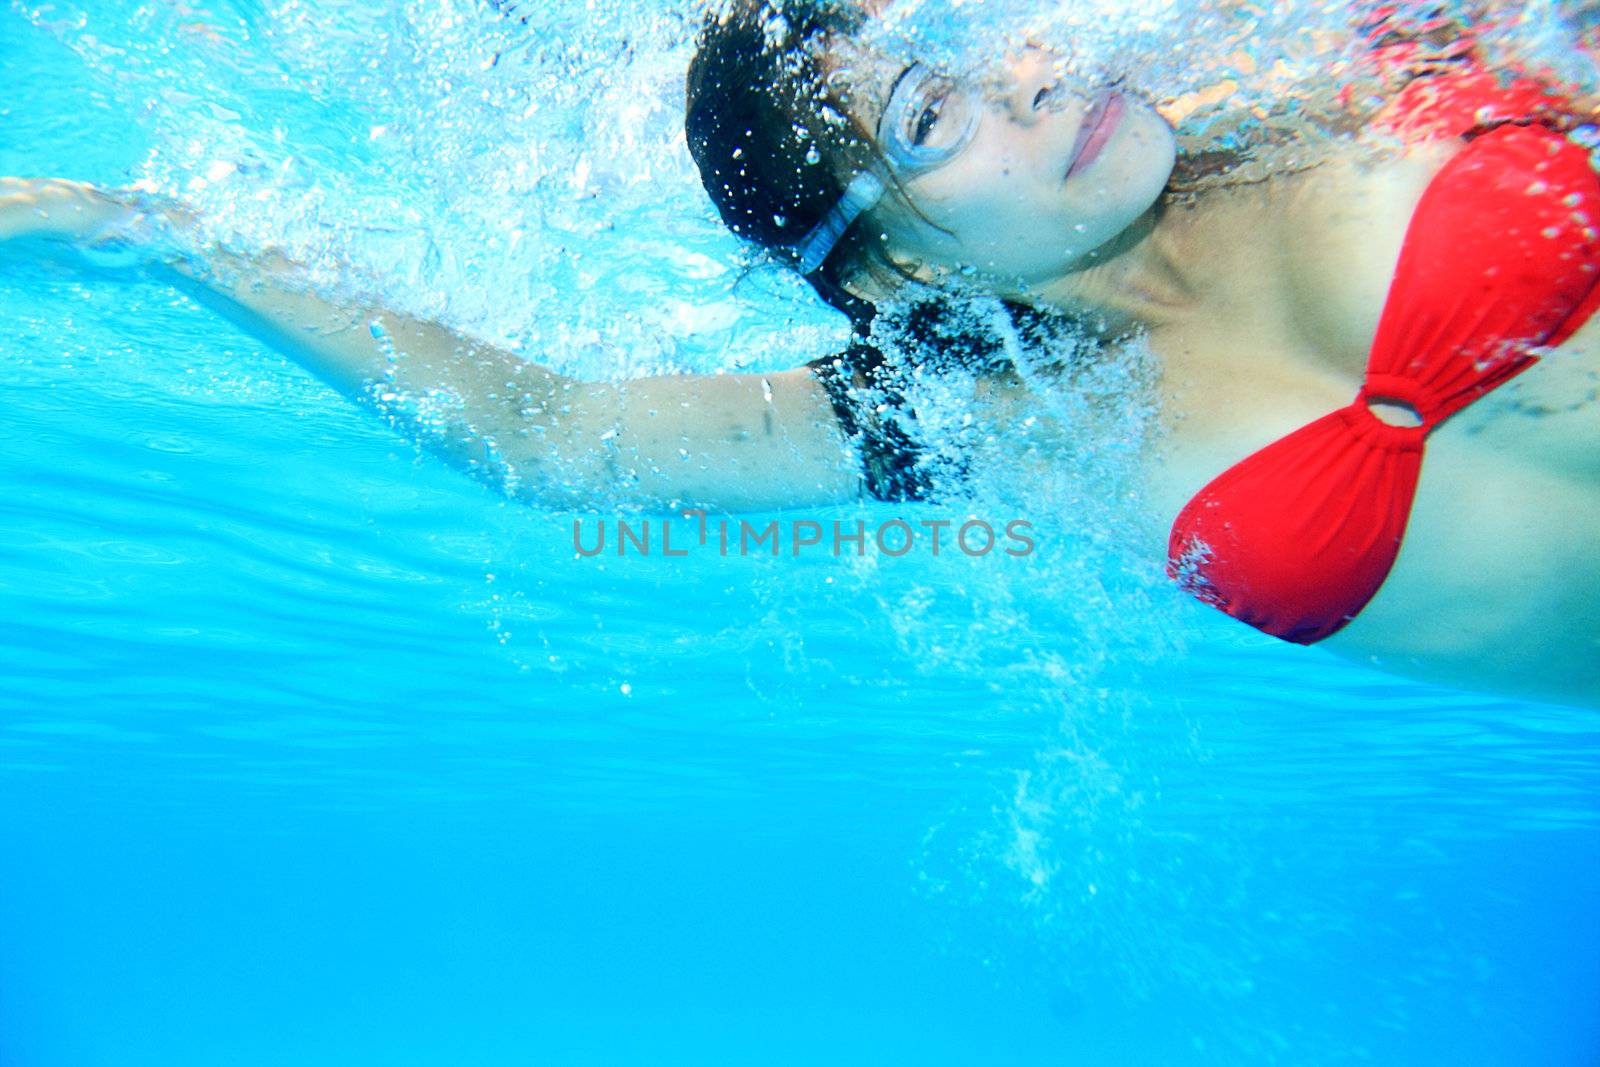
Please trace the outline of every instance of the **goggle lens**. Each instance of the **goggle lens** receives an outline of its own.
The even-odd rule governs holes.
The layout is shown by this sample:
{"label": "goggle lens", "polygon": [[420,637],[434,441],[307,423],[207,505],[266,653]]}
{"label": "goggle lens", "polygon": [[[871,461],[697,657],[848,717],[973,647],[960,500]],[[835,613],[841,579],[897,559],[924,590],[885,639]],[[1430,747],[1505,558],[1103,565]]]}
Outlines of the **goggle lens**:
{"label": "goggle lens", "polygon": [[880,120],[878,134],[879,144],[890,164],[904,176],[931,170],[953,159],[970,141],[978,123],[981,108],[974,95],[962,89],[953,81],[917,64],[901,77]]}

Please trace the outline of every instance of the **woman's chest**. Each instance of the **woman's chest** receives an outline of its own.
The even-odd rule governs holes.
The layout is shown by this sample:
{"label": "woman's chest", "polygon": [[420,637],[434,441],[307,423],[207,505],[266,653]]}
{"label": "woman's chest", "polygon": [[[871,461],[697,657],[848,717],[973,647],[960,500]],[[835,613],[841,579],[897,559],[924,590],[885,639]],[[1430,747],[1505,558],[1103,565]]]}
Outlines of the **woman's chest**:
{"label": "woman's chest", "polygon": [[[1358,654],[1377,650],[1455,669],[1494,655],[1524,671],[1536,655],[1561,660],[1574,679],[1592,667],[1600,609],[1600,321],[1591,321],[1520,374],[1474,401],[1430,432],[1399,559],[1377,598],[1333,643]],[[1149,467],[1148,501],[1169,522],[1205,484],[1256,451],[1356,399],[1385,308],[1409,222],[1431,172],[1426,167],[1376,183],[1347,182],[1347,198],[1308,188],[1272,237],[1282,247],[1244,289],[1248,295],[1175,328],[1152,331],[1150,342],[1160,370],[1165,439]],[[1468,306],[1451,312],[1488,316],[1492,309]],[[1422,270],[1450,270],[1448,261],[1420,265]],[[1528,646],[1512,654],[1513,635]],[[1316,465],[1319,457],[1299,456],[1298,463]],[[1292,477],[1273,483],[1293,492]]]}
{"label": "woman's chest", "polygon": [[1197,220],[1174,243],[1198,299],[1192,309],[1150,330],[1150,342],[1162,367],[1167,410],[1196,430],[1209,431],[1235,419],[1236,406],[1250,407],[1252,398],[1274,405],[1302,391],[1351,396],[1360,385],[1415,210],[1430,181],[1455,150],[1454,144],[1435,144],[1377,166],[1343,159],[1263,186],[1213,194],[1192,213]]}
{"label": "woman's chest", "polygon": [[[1226,263],[1230,276],[1206,288],[1209,305],[1148,335],[1160,374],[1161,408],[1168,455],[1158,499],[1175,511],[1210,478],[1266,444],[1356,399],[1381,322],[1417,312],[1419,301],[1390,298],[1453,268],[1447,257],[1422,263],[1407,245],[1418,204],[1438,172],[1461,147],[1454,141],[1425,146],[1378,167],[1348,163],[1322,168],[1225,212],[1211,233],[1201,233],[1195,245],[1227,244],[1244,250]],[[1546,473],[1592,484],[1600,482],[1600,319],[1599,315],[1519,375],[1477,399],[1430,433],[1429,451],[1489,454]],[[1476,316],[1484,310],[1469,303],[1454,309],[1456,315]],[[1403,249],[1407,251],[1404,276],[1395,280]],[[1404,415],[1383,411],[1390,421],[1403,421]],[[1429,305],[1425,314],[1445,313]]]}

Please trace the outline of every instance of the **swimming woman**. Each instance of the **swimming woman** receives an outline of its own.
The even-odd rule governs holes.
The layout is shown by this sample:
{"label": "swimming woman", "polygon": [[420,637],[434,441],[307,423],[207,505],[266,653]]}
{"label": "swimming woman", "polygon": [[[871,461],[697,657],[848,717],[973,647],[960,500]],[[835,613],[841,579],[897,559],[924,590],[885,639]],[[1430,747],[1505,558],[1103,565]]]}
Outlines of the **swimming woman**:
{"label": "swimming woman", "polygon": [[[660,377],[619,384],[576,382],[432,323],[321,298],[294,282],[293,265],[274,258],[154,256],[152,268],[353,396],[450,394],[458,422],[441,447],[468,468],[511,471],[518,491],[555,505],[612,496],[656,505],[754,509],[919,495],[909,443],[858,397],[887,378],[867,333],[876,307],[911,280],[935,287],[956,276],[1024,309],[1081,317],[1111,342],[1138,333],[1158,363],[1164,447],[1145,469],[1145,498],[1173,529],[1142,547],[1191,592],[1264,631],[1453,684],[1600,705],[1600,327],[1593,323],[1600,189],[1563,100],[1528,81],[1504,83],[1469,66],[1410,83],[1369,125],[1401,147],[1381,160],[1357,148],[1298,172],[1178,196],[1173,129],[1148,102],[1113,89],[1071,93],[1042,51],[1014,56],[1004,93],[950,82],[920,63],[892,64],[854,44],[864,15],[842,5],[746,0],[708,25],[689,78],[688,137],[710,196],[735,231],[788,261],[859,325],[864,340],[844,356],[779,374]],[[0,181],[0,238],[89,244],[156,214],[182,228],[184,215],[65,181]],[[982,382],[986,397],[1026,408],[1033,402],[1016,377],[994,369]]]}

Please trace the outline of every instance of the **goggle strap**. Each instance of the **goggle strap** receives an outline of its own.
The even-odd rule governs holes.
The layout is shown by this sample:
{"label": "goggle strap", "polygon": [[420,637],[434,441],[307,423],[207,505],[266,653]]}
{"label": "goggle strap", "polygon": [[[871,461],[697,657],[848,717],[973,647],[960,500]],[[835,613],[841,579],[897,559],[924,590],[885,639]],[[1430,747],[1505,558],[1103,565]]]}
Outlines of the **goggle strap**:
{"label": "goggle strap", "polygon": [[819,268],[831,253],[850,226],[860,215],[877,204],[886,190],[886,183],[876,172],[869,170],[857,174],[848,185],[842,197],[829,213],[795,248],[799,272],[803,275],[809,275]]}

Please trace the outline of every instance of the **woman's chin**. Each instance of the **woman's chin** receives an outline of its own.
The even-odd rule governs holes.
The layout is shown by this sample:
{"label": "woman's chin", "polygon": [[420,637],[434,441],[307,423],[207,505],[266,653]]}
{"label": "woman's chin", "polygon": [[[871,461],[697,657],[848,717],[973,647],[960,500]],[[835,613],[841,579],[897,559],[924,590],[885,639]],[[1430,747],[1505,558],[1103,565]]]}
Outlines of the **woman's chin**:
{"label": "woman's chin", "polygon": [[1077,177],[1077,195],[1086,202],[1102,205],[1107,230],[1118,232],[1144,214],[1162,194],[1176,164],[1177,144],[1171,127],[1147,105],[1140,104],[1137,108],[1130,108],[1122,126],[1099,160]]}

